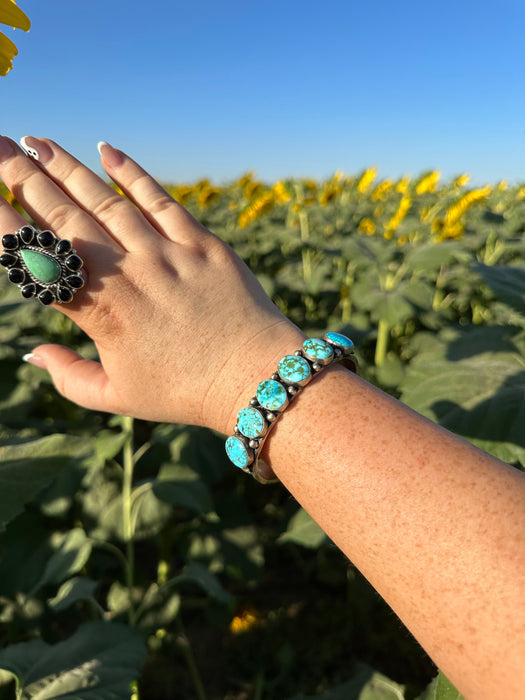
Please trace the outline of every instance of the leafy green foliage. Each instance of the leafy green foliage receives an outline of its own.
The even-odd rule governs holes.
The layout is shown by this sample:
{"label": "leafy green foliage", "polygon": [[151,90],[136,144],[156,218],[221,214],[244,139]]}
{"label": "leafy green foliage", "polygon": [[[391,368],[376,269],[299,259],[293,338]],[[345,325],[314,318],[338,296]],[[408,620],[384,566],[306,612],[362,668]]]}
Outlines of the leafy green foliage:
{"label": "leafy green foliage", "polygon": [[433,680],[425,691],[417,700],[463,700],[463,697],[443,674],[444,673],[440,672]]}
{"label": "leafy green foliage", "polygon": [[35,440],[12,440],[10,445],[5,443],[0,449],[0,530],[4,528],[7,523],[22,512],[24,504],[30,502],[41,492],[44,487],[49,485],[62,469],[66,468],[75,458],[79,460],[86,451],[85,445],[77,439],[63,435],[54,435]]}
{"label": "leafy green foliage", "polygon": [[140,635],[123,625],[98,622],[82,625],[71,638],[50,646],[39,639],[13,645],[0,652],[0,667],[15,675],[17,688],[17,698],[24,700],[35,698],[46,700],[59,697],[63,700],[112,700],[130,697],[130,686],[137,670],[144,662],[146,650]]}
{"label": "leafy green foliage", "polygon": [[350,681],[317,695],[297,696],[289,700],[405,700],[405,688],[382,675],[361,664]]}
{"label": "leafy green foliage", "polygon": [[432,338],[410,364],[400,388],[402,400],[413,408],[468,439],[503,460],[525,464],[525,436],[523,430],[525,415],[525,373],[520,345],[523,341],[523,333],[492,326],[472,329],[445,331]]}
{"label": "leafy green foliage", "polygon": [[[278,485],[263,489],[230,466],[225,456],[222,437],[195,427],[152,424],[85,411],[58,396],[45,372],[19,362],[39,342],[59,342],[95,359],[94,345],[65,316],[22,300],[0,275],[0,663],[0,698],[130,698],[135,680],[141,700],[276,698],[343,700],[461,700],[459,696],[357,571],[341,555],[315,522]],[[518,468],[525,466],[524,419],[525,284],[523,247],[525,187],[468,189],[458,181],[438,185],[433,172],[412,181],[373,184],[370,170],[353,179],[338,175],[325,182],[290,181],[268,186],[249,176],[220,189],[207,182],[166,188],[245,259],[284,314],[312,335],[339,328],[353,338],[359,350],[361,375],[419,411]]]}
{"label": "leafy green foliage", "polygon": [[302,546],[312,548],[317,548],[326,540],[326,536],[324,532],[305,510],[301,508],[297,512],[290,520],[287,530],[278,538],[278,542],[282,543],[293,542]]}
{"label": "leafy green foliage", "polygon": [[478,271],[484,281],[492,290],[496,297],[519,313],[521,317],[525,317],[525,267],[520,267],[500,266],[494,267],[478,264],[474,269]]}
{"label": "leafy green foliage", "polygon": [[97,606],[94,594],[98,586],[97,582],[85,577],[77,576],[68,579],[60,587],[56,595],[52,598],[48,599],[48,605],[56,611],[63,611],[80,601],[91,601]]}

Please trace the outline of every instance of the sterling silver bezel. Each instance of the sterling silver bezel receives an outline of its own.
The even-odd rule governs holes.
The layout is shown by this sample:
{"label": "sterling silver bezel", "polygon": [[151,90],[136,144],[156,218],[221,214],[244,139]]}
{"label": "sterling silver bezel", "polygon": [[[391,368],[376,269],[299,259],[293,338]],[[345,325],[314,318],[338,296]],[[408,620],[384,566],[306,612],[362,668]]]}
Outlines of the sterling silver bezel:
{"label": "sterling silver bezel", "polygon": [[341,346],[324,338],[322,339],[334,349],[333,355],[328,362],[321,364],[319,358],[311,359],[301,348],[292,355],[286,355],[278,362],[287,357],[302,357],[309,366],[309,375],[307,379],[299,383],[288,382],[282,378],[278,371],[271,376],[269,380],[262,380],[259,385],[265,381],[275,381],[286,391],[287,402],[278,410],[270,410],[261,405],[256,396],[249,401],[248,407],[257,409],[267,424],[264,433],[255,438],[248,438],[241,433],[237,423],[234,428],[234,436],[242,442],[248,454],[253,454],[253,459],[244,467],[237,467],[250,474],[258,481],[264,484],[273,483],[279,479],[270,480],[263,477],[257,465],[265,463],[259,457],[263,449],[265,442],[273,427],[278,421],[292,401],[301,393],[302,389],[328,366],[340,362],[355,372],[357,367],[357,360],[353,351],[345,351]]}
{"label": "sterling silver bezel", "polygon": [[[27,224],[18,229],[14,234],[6,234],[15,236],[17,240],[17,248],[6,248],[3,244],[1,248],[2,254],[9,254],[16,258],[15,263],[4,266],[8,274],[11,270],[18,269],[24,271],[25,279],[21,282],[9,281],[21,290],[27,286],[34,285],[34,292],[23,296],[28,299],[33,298],[39,300],[42,304],[55,303],[59,304],[70,303],[73,299],[76,292],[85,285],[85,277],[83,273],[83,261],[68,240],[70,247],[66,252],[61,253],[57,252],[57,246],[63,240],[50,231],[41,231]],[[36,277],[31,271],[22,256],[22,251],[30,251],[51,259],[58,265],[59,272],[56,278],[49,282],[44,281]],[[82,261],[78,270],[72,270],[66,266],[66,260],[74,255]],[[48,246],[43,246],[38,239],[39,235],[48,232],[53,236],[53,243]],[[33,233],[30,243],[26,243],[22,237],[22,230],[31,229]],[[79,286],[72,286],[67,279],[72,277],[80,278],[83,283]],[[67,300],[60,299],[59,295],[61,290],[71,293],[71,298]],[[44,292],[49,292],[52,296],[46,303],[40,297]]]}

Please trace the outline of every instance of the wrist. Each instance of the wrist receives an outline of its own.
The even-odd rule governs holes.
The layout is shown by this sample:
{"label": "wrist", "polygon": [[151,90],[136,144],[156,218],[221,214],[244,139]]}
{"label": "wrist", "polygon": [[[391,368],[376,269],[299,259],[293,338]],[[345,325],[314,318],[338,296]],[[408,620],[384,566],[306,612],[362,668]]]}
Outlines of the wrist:
{"label": "wrist", "polygon": [[306,386],[310,386],[328,369],[336,363],[343,362],[355,373],[356,365],[353,342],[339,333],[327,332],[322,339],[310,338],[305,340],[297,350],[285,353],[278,362],[271,374],[258,384],[254,395],[238,414],[233,436],[228,437],[225,446],[229,458],[234,465],[255,477],[258,481],[265,483],[276,478],[275,474],[262,457],[265,445],[273,429],[300,395]]}
{"label": "wrist", "polygon": [[226,435],[233,432],[239,410],[248,403],[259,383],[273,374],[280,358],[301,345],[307,336],[285,317],[260,330],[238,347],[221,369],[208,391],[203,401],[203,424]]}
{"label": "wrist", "polygon": [[314,428],[324,426],[319,432],[319,440],[329,444],[330,440],[330,426],[336,425],[341,406],[340,401],[334,401],[334,397],[340,397],[341,392],[355,391],[361,381],[354,373],[341,364],[334,364],[318,375],[290,406],[272,431],[265,443],[261,456],[268,469],[268,475],[264,478],[277,478],[288,486],[288,472],[293,472],[296,478],[301,475],[296,473],[308,463],[303,452],[309,441],[308,437]]}

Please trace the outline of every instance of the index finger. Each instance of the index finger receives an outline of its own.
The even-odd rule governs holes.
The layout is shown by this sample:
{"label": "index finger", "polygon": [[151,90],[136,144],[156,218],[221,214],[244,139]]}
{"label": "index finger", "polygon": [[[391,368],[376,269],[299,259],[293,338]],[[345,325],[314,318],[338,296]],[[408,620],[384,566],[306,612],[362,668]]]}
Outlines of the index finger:
{"label": "index finger", "polygon": [[[41,228],[50,229],[59,235],[70,238],[72,234],[82,241],[86,240],[101,244],[108,242],[108,233],[56,183],[41,169],[33,159],[28,157],[14,141],[5,137],[0,137],[0,177],[25,209]],[[0,231],[5,234],[3,223],[0,219]],[[120,242],[115,241],[120,247],[125,248]]]}
{"label": "index finger", "polygon": [[[9,279],[13,284],[18,285],[25,298],[37,297],[39,301],[46,305],[55,302],[69,304],[68,315],[73,316],[79,306],[77,297],[73,298],[77,290],[84,286],[85,274],[81,269],[86,261],[86,267],[97,271],[97,283],[90,286],[90,293],[95,293],[104,287],[102,280],[115,272],[117,258],[121,257],[123,252],[102,229],[62,193],[38,168],[10,139],[0,137],[0,174],[7,185],[37,222],[46,231],[41,233],[29,226],[25,218],[14,209],[4,198],[0,198],[0,234],[2,245],[1,265],[6,268]],[[28,206],[23,196],[24,186],[39,189],[38,184],[49,197],[48,204],[57,217],[63,217],[64,225],[59,228],[59,237],[50,231],[49,220],[37,214],[33,207]],[[92,297],[82,293],[82,306]]]}

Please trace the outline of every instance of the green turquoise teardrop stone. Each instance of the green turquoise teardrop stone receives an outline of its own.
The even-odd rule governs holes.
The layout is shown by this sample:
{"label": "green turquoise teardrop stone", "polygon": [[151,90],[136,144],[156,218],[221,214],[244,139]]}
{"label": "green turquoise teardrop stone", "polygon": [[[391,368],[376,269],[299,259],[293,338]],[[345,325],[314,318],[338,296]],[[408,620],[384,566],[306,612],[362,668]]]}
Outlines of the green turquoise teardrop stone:
{"label": "green turquoise teardrop stone", "polygon": [[50,283],[55,281],[59,278],[61,270],[60,265],[49,256],[32,250],[22,250],[20,253],[26,266],[33,276],[38,280],[45,283]]}

